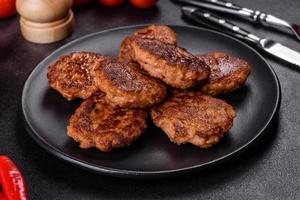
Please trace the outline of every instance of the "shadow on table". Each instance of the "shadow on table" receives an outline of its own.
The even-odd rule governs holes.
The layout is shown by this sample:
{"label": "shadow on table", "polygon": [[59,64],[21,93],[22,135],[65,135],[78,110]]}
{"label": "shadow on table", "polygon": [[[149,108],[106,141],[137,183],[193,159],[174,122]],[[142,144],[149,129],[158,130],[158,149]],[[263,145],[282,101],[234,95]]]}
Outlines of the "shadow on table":
{"label": "shadow on table", "polygon": [[[20,134],[16,135],[18,143],[24,151],[24,155],[28,155],[28,165],[36,168],[42,177],[47,179],[55,184],[58,183],[60,187],[67,188],[66,192],[77,191],[76,193],[84,196],[101,197],[106,199],[113,198],[118,198],[127,199],[138,198],[151,199],[165,197],[178,197],[194,193],[203,193],[216,188],[220,185],[229,184],[235,179],[246,173],[248,169],[254,167],[270,150],[276,138],[278,130],[280,113],[278,113],[269,127],[260,137],[257,141],[240,154],[229,160],[207,169],[185,175],[170,178],[158,179],[147,179],[142,180],[118,178],[99,175],[80,169],[64,162],[55,157],[50,155],[36,144],[27,134]],[[16,133],[25,132],[22,122],[21,113],[19,116]],[[29,182],[29,192],[33,192],[31,187]],[[35,184],[35,190],[37,190],[38,185]]]}

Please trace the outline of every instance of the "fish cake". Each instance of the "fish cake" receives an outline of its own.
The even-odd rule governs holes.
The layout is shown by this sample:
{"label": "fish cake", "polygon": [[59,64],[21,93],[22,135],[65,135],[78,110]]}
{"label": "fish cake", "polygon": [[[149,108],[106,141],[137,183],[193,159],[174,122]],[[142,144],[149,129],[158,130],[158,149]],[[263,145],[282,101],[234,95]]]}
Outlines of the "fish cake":
{"label": "fish cake", "polygon": [[236,113],[232,106],[228,104],[224,101],[210,96],[205,95],[199,92],[195,92],[181,91],[177,90],[171,97],[162,104],[153,108],[151,114],[154,123],[166,133],[171,141],[179,145],[181,144],[190,143],[201,148],[206,148],[218,143],[225,133],[228,132],[233,125],[233,121],[236,116]]}
{"label": "fish cake", "polygon": [[157,40],[146,39],[138,37],[135,37],[132,41],[132,49],[134,53],[134,60],[140,64],[140,66],[152,76],[158,78],[162,80],[166,83],[176,88],[184,89],[189,88],[202,81],[208,78],[210,70],[206,63],[202,61],[184,49],[172,44],[167,44]]}
{"label": "fish cake", "polygon": [[146,122],[147,112],[142,109],[118,108],[113,107],[108,104],[104,93],[97,93],[91,97],[83,101],[83,102],[76,110],[70,119],[67,128],[67,134],[77,142],[80,143],[80,147],[84,149],[95,147],[104,152],[108,152],[116,148],[128,146],[140,136],[147,127]]}
{"label": "fish cake", "polygon": [[197,57],[204,62],[210,67],[211,71],[209,78],[205,83],[199,85],[200,90],[204,93],[210,95],[215,96],[219,94],[224,94],[235,90],[243,86],[251,72],[251,68],[249,64],[244,60],[240,58],[233,56],[227,54],[223,52],[214,52],[208,54],[198,55]]}
{"label": "fish cake", "polygon": [[137,108],[143,108],[148,107],[161,102],[166,95],[166,88],[164,84],[160,81],[144,74],[143,70],[139,68],[137,64],[129,62],[121,62],[114,58],[108,58],[101,62],[99,66],[94,69],[93,73],[95,77],[95,81],[97,85],[100,90],[106,93],[106,97],[112,106],[126,107]]}
{"label": "fish cake", "polygon": [[91,73],[92,69],[99,64],[100,61],[104,58],[102,55],[90,52],[76,52],[69,55],[62,56],[53,64],[48,67],[48,71],[47,75],[49,86],[54,89],[61,93],[67,100],[71,100],[75,98],[80,98],[85,99],[89,97],[98,90],[98,89],[94,81],[94,78]]}

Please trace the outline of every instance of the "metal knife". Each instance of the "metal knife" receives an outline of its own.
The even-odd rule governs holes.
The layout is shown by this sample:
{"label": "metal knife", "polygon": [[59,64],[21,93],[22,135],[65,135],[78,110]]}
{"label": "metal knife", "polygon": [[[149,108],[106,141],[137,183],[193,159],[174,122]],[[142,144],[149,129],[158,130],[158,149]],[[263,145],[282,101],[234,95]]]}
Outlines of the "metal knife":
{"label": "metal knife", "polygon": [[223,13],[229,14],[258,23],[268,25],[278,29],[279,28],[284,28],[288,29],[295,35],[298,40],[300,40],[300,26],[296,24],[292,24],[284,20],[269,14],[267,14],[257,10],[256,11],[248,8],[244,8],[238,5],[234,4],[233,3],[221,0],[172,0],[178,3],[192,5],[192,6],[196,6],[200,8],[206,9]]}
{"label": "metal knife", "polygon": [[222,18],[209,12],[201,10],[196,7],[187,6],[182,7],[182,12],[184,16],[194,21],[205,25],[216,30],[220,31],[239,38],[244,40],[258,47],[264,51],[274,56],[293,64],[300,68],[300,53],[285,46],[268,38],[261,38],[257,36]]}

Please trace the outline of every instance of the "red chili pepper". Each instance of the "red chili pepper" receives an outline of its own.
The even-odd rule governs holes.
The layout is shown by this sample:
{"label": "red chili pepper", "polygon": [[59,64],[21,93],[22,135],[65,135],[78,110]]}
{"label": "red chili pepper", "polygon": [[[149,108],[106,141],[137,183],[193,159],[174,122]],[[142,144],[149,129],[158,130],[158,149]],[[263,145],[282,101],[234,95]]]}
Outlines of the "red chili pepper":
{"label": "red chili pepper", "polygon": [[24,177],[20,171],[11,159],[6,156],[0,156],[0,184],[2,188],[2,192],[0,189],[0,200],[28,200],[27,189]]}

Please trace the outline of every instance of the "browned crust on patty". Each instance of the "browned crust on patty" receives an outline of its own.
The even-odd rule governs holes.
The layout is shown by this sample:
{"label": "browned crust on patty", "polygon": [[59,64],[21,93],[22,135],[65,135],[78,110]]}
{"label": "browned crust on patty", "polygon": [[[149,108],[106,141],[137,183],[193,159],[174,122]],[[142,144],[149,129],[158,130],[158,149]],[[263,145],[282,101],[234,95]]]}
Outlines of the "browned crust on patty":
{"label": "browned crust on patty", "polygon": [[61,93],[66,99],[71,100],[75,98],[79,98],[86,99],[99,89],[95,86],[94,78],[91,73],[91,71],[103,58],[103,56],[95,53],[89,52],[75,52],[68,55],[62,56],[54,63],[49,66],[47,75],[49,86]]}
{"label": "browned crust on patty", "polygon": [[98,93],[87,99],[78,107],[70,119],[67,128],[67,134],[77,142],[80,143],[80,147],[84,149],[92,147],[95,147],[102,151],[107,152],[111,151],[112,149],[121,147],[128,146],[140,136],[147,127],[146,122],[147,112],[141,109],[119,108],[111,107],[106,101],[104,93]]}
{"label": "browned crust on patty", "polygon": [[134,52],[133,52],[131,44],[132,44],[134,38],[131,36],[129,36],[125,38],[122,42],[120,46],[119,60],[122,61],[127,61],[134,62],[135,58],[134,60]]}
{"label": "browned crust on patty", "polygon": [[114,58],[109,58],[102,61],[100,65],[96,67],[93,73],[95,77],[95,81],[98,86],[100,90],[106,93],[106,97],[113,106],[142,108],[148,107],[161,102],[164,98],[166,94],[166,89],[164,84],[160,81],[148,76],[144,74],[143,70],[141,70],[137,64],[129,62],[120,62]]}
{"label": "browned crust on patty", "polygon": [[199,92],[176,91],[170,98],[161,105],[153,108],[151,112],[152,119],[157,126],[164,130],[172,142],[179,144],[190,143],[202,148],[206,148],[218,143],[225,133],[229,131],[233,124],[233,120],[236,116],[236,113],[232,107],[224,101],[203,94]]}
{"label": "browned crust on patty", "polygon": [[[141,29],[140,29],[133,33],[134,36],[137,36],[146,39],[160,40],[161,41],[168,44],[172,44],[176,45],[177,43],[177,38],[176,34],[172,29],[167,26],[163,25],[151,25],[145,28]],[[133,53],[131,44],[134,37],[130,36],[127,36],[122,42],[120,48],[120,52],[119,57],[121,60],[130,61],[134,61],[134,51]]]}
{"label": "browned crust on patty", "polygon": [[176,45],[177,43],[177,37],[175,32],[169,27],[165,25],[156,25],[154,24],[139,30],[134,33],[135,36],[138,36],[147,39],[154,39],[162,41],[164,43]]}
{"label": "browned crust on patty", "polygon": [[145,70],[152,76],[158,78],[162,80],[173,87],[185,89],[193,86],[201,81],[206,79],[209,75],[209,69],[205,62],[202,61],[188,52],[186,50],[171,44],[166,44],[162,42],[157,40],[145,39],[138,37],[134,37],[132,45],[134,53],[134,57],[135,61],[139,63],[141,67]]}
{"label": "browned crust on patty", "polygon": [[244,85],[251,71],[250,65],[244,60],[240,58],[233,56],[227,54],[223,52],[215,52],[196,56],[203,61],[211,68],[211,73],[208,80],[204,83],[199,85],[200,89],[203,93],[215,96],[219,94],[224,94],[236,90]]}

